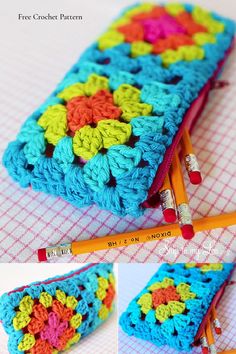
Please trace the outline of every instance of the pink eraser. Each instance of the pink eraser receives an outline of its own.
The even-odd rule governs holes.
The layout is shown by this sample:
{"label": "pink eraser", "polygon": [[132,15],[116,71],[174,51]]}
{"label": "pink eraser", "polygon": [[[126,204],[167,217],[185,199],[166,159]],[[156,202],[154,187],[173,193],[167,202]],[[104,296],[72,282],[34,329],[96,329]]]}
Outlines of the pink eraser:
{"label": "pink eraser", "polygon": [[38,258],[39,262],[42,262],[47,261],[46,249],[44,247],[43,249],[39,249],[38,252]]}
{"label": "pink eraser", "polygon": [[194,230],[192,225],[188,224],[184,225],[181,228],[182,235],[184,239],[189,240],[193,238],[194,236]]}
{"label": "pink eraser", "polygon": [[201,183],[202,181],[201,173],[198,171],[193,171],[189,172],[189,178],[191,183],[195,185],[197,185]]}
{"label": "pink eraser", "polygon": [[176,221],[176,214],[175,210],[170,208],[171,209],[167,209],[163,211],[163,215],[166,222],[168,223],[172,223]]}
{"label": "pink eraser", "polygon": [[221,335],[222,333],[222,332],[221,328],[217,327],[215,327],[215,331],[217,335]]}

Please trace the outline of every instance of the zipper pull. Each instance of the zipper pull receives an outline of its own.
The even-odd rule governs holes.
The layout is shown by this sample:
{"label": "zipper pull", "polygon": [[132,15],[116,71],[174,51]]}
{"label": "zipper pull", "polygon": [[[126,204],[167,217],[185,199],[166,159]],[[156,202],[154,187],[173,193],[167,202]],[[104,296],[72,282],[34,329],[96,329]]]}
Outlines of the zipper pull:
{"label": "zipper pull", "polygon": [[230,85],[229,81],[225,80],[215,80],[212,82],[211,89],[220,89]]}

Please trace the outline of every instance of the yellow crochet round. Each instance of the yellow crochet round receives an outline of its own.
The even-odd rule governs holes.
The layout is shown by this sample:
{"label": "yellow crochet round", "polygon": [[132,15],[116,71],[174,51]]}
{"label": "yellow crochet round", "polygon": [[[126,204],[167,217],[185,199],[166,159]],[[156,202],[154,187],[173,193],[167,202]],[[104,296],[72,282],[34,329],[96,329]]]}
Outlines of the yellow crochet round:
{"label": "yellow crochet round", "polygon": [[26,333],[28,334],[25,334],[22,340],[18,346],[18,349],[21,351],[25,351],[29,350],[34,346],[36,342],[35,338],[32,334]]}
{"label": "yellow crochet round", "polygon": [[157,282],[152,284],[148,289],[148,290],[153,291],[158,290],[156,289],[166,288],[170,286],[173,286],[174,284],[174,280],[170,278],[166,278],[168,277],[164,278],[162,282]]}
{"label": "yellow crochet round", "polygon": [[81,338],[81,334],[80,333],[76,333],[72,339],[68,341],[67,345],[66,345],[65,349],[68,349],[73,345],[79,342],[80,338]]}
{"label": "yellow crochet round", "polygon": [[113,287],[115,286],[115,279],[112,273],[110,273],[108,278],[110,283],[114,286]]}
{"label": "yellow crochet round", "polygon": [[185,11],[185,9],[183,5],[178,3],[169,3],[171,4],[166,4],[165,6],[165,10],[172,16],[176,16],[180,14],[181,12]]}
{"label": "yellow crochet round", "polygon": [[25,296],[25,298],[24,296],[20,302],[19,307],[20,311],[25,313],[29,315],[32,313],[34,302],[30,296]]}
{"label": "yellow crochet round", "polygon": [[81,325],[82,321],[82,315],[80,313],[76,313],[78,314],[74,315],[70,321],[70,325],[74,328],[76,329]]}
{"label": "yellow crochet round", "polygon": [[107,316],[108,318],[109,312],[108,308],[104,305],[102,305],[98,313],[99,318],[102,320],[106,320]]}
{"label": "yellow crochet round", "polygon": [[47,308],[52,306],[53,299],[51,295],[46,292],[42,292],[39,298],[39,302],[45,307]]}
{"label": "yellow crochet round", "polygon": [[98,48],[103,51],[104,50],[111,48],[124,42],[124,35],[114,29],[112,29],[108,31],[101,36],[98,41]]}
{"label": "yellow crochet round", "polygon": [[67,111],[65,106],[61,104],[56,104],[58,105],[49,106],[39,119],[38,121],[38,125],[45,129],[45,137],[50,144],[57,145],[57,144],[60,140],[61,139],[66,136],[67,128]]}
{"label": "yellow crochet round", "polygon": [[108,85],[109,80],[105,76],[101,76],[96,74],[91,74],[88,79],[87,82],[83,83],[76,83],[71,85],[67,87],[59,93],[58,93],[57,97],[61,98],[67,102],[73,98],[86,95],[89,96],[93,95],[102,89],[109,90],[109,83]]}
{"label": "yellow crochet round", "polygon": [[105,299],[106,295],[106,290],[100,287],[99,287],[97,291],[96,290],[96,295],[99,300],[103,301]]}
{"label": "yellow crochet round", "polygon": [[116,105],[121,106],[124,101],[128,100],[133,102],[139,102],[140,100],[140,90],[128,84],[121,84],[118,89],[114,91],[113,97]]}
{"label": "yellow crochet round", "polygon": [[80,156],[84,159],[87,160],[91,159],[91,158],[97,154],[99,150],[103,147],[102,141],[102,137],[100,131],[96,128],[92,128],[92,127],[88,125],[83,127],[78,131],[76,131],[75,135],[73,138],[73,151],[75,155]]}
{"label": "yellow crochet round", "polygon": [[142,295],[138,301],[137,303],[140,305],[141,305],[141,311],[146,314],[152,309],[152,295],[149,293],[145,293],[147,294]]}
{"label": "yellow crochet round", "polygon": [[99,287],[101,287],[103,289],[107,289],[109,285],[108,280],[102,277],[99,277],[98,279],[98,283]]}
{"label": "yellow crochet round", "polygon": [[78,131],[77,130],[73,139],[73,150],[75,155],[80,156],[84,159],[87,160],[91,159],[94,156],[103,148],[107,149],[112,146],[115,145],[123,144],[129,140],[132,131],[131,125],[114,120],[102,120],[98,122],[96,129],[88,125],[83,127]]}
{"label": "yellow crochet round", "polygon": [[77,306],[78,302],[74,296],[68,296],[66,299],[66,305],[69,309],[70,308],[74,310]]}
{"label": "yellow crochet round", "polygon": [[15,330],[20,330],[27,326],[30,322],[31,321],[31,317],[26,313],[22,312],[17,312],[16,315],[13,320],[13,326]]}
{"label": "yellow crochet round", "polygon": [[62,303],[64,306],[66,302],[66,295],[63,291],[59,290],[56,290],[56,299]]}
{"label": "yellow crochet round", "polygon": [[143,41],[136,41],[131,44],[131,56],[135,58],[136,57],[143,55],[147,55],[151,53],[153,48],[154,47],[150,44]]}

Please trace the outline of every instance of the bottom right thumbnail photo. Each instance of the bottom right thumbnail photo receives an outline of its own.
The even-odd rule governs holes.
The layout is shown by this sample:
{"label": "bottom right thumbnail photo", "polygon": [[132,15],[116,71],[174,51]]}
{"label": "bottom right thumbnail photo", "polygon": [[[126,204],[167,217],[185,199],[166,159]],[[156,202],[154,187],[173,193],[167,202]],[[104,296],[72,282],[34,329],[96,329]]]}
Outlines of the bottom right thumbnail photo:
{"label": "bottom right thumbnail photo", "polygon": [[236,271],[234,263],[185,263],[174,264],[119,264],[119,300],[118,304],[119,318],[119,354],[176,354],[181,353],[208,354],[236,354]]}

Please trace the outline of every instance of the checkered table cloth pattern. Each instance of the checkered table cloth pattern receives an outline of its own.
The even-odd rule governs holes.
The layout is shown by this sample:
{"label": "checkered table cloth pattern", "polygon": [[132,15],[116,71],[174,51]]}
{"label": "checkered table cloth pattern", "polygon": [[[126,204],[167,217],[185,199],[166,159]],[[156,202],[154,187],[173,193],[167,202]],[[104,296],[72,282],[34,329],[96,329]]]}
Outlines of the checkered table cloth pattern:
{"label": "checkered table cloth pattern", "polygon": [[[105,4],[113,12],[107,20],[107,25],[118,11],[118,3],[114,8],[105,0],[102,7],[90,7],[87,19],[81,23],[66,25],[33,24],[29,25],[4,19],[1,30],[6,35],[0,39],[1,50],[4,54],[0,59],[1,74],[0,89],[0,158],[9,141],[14,139],[25,119],[45,98],[87,45],[103,31],[105,26],[102,16]],[[40,248],[76,240],[91,239],[101,236],[157,226],[163,221],[160,210],[147,210],[143,216],[137,219],[131,217],[119,218],[106,211],[100,210],[95,206],[81,209],[77,209],[59,198],[35,192],[30,189],[22,189],[12,181],[1,165],[0,170],[0,262],[37,262],[36,250]],[[224,88],[212,91],[209,102],[194,129],[192,139],[201,167],[204,179],[201,186],[191,186],[186,178],[187,187],[193,218],[222,213],[236,210],[236,142],[235,138],[236,88],[236,51],[234,51],[226,67],[222,78],[230,81],[230,85]],[[134,262],[191,261],[195,259],[201,261],[231,261],[235,258],[236,246],[236,225],[225,229],[198,233],[191,242],[186,242],[180,237],[142,245],[134,245],[127,248],[107,250],[65,259],[65,261],[92,262],[108,261],[123,262]],[[95,30],[93,25],[95,17],[98,21]],[[78,30],[81,34],[81,41],[78,37]]]}
{"label": "checkered table cloth pattern", "polygon": [[[158,266],[153,264],[145,265],[120,265],[119,270],[119,317],[125,310],[129,302],[136,296],[156,270]],[[220,336],[214,335],[218,352],[228,349],[236,349],[236,285],[235,283],[227,286],[224,294],[217,308],[217,312],[222,326],[222,335]],[[119,328],[119,336],[118,343],[119,349],[118,353],[121,354],[169,354],[178,354],[181,353],[166,346],[159,348],[149,342],[133,337],[129,337]],[[193,349],[192,354],[201,354],[201,348],[197,348]],[[236,271],[234,271],[232,280],[236,281]],[[132,287],[130,287],[131,279],[132,281]],[[187,352],[180,352],[183,354],[187,354]]]}

